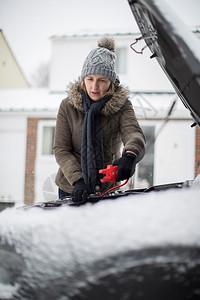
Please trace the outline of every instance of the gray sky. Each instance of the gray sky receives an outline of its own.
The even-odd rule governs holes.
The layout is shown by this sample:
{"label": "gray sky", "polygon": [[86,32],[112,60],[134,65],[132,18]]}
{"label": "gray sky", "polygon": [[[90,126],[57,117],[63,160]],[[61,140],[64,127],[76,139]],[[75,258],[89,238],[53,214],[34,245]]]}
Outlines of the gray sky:
{"label": "gray sky", "polygon": [[[78,0],[74,1],[70,0],[0,0],[0,26],[15,56],[26,76],[29,77],[35,70],[41,62],[45,62],[49,60],[51,52],[51,43],[49,38],[54,35],[64,35],[69,32],[86,29],[117,29],[128,28],[133,30],[133,32],[138,32],[137,26],[135,22],[127,0],[103,0],[99,1],[91,0]],[[166,2],[175,10],[186,24],[190,26],[200,25],[200,0],[167,0]]]}

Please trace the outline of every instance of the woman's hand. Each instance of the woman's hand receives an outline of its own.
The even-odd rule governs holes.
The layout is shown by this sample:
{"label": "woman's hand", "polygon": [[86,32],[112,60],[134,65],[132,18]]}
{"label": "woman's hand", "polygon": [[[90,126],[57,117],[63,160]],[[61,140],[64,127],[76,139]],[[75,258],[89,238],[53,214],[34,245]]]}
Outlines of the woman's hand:
{"label": "woman's hand", "polygon": [[72,197],[74,197],[74,202],[84,203],[87,202],[87,190],[83,179],[79,179],[74,185],[74,188],[72,192]]}
{"label": "woman's hand", "polygon": [[135,171],[136,161],[136,155],[129,151],[129,152],[124,153],[121,158],[118,159],[113,162],[113,166],[118,166],[118,174],[116,180],[117,181],[119,181],[124,180],[129,178],[133,175]]}

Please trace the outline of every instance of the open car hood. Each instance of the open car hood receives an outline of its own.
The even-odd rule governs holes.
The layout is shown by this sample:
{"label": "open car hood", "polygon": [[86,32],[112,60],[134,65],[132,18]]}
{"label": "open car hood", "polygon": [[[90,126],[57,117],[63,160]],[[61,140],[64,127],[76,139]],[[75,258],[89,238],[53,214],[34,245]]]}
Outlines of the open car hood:
{"label": "open car hood", "polygon": [[128,0],[131,10],[143,37],[137,39],[131,46],[133,50],[138,40],[143,38],[152,53],[151,59],[155,57],[169,79],[186,108],[190,110],[191,115],[195,121],[194,125],[200,125],[200,55],[199,51],[200,47],[200,41],[179,18],[163,0]]}

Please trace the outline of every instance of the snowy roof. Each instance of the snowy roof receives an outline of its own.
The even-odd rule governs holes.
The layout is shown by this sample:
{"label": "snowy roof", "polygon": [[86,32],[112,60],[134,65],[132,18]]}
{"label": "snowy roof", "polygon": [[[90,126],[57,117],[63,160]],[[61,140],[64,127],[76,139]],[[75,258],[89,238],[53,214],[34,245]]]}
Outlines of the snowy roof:
{"label": "snowy roof", "polygon": [[63,99],[66,97],[66,93],[51,93],[46,89],[12,89],[8,90],[0,90],[0,112],[15,112],[46,111],[57,111],[61,101]]}
{"label": "snowy roof", "polygon": [[[52,93],[47,89],[12,89],[8,90],[0,90],[0,114],[9,113],[19,113],[23,114],[30,113],[28,114],[41,113],[52,113],[56,116],[59,106],[62,100],[67,96],[67,92],[59,93]],[[175,93],[171,92],[167,93],[159,92],[132,92],[130,95],[130,99],[132,103],[136,113],[137,117],[146,119],[151,118],[161,118],[165,117],[171,106],[174,101],[177,101],[172,115],[173,118],[190,118],[189,112],[186,110],[181,101]]]}
{"label": "snowy roof", "polygon": [[114,28],[106,29],[86,29],[74,31],[69,31],[67,32],[63,35],[55,35],[51,37],[52,39],[56,38],[75,37],[93,37],[105,35],[119,36],[132,35],[136,35],[140,34],[138,30],[137,33],[133,27],[129,28],[125,28],[127,29],[121,28],[117,28],[119,29]]}
{"label": "snowy roof", "polygon": [[[137,31],[134,26],[133,27],[127,28],[118,28],[96,29],[86,29],[71,31],[71,30],[66,32],[65,34],[60,34],[51,36],[50,39],[58,38],[75,37],[95,37],[104,35],[121,36],[133,35],[138,36],[136,35],[141,35],[141,33],[138,28]],[[187,30],[192,31],[195,33],[199,33],[200,31],[200,26],[194,26]]]}

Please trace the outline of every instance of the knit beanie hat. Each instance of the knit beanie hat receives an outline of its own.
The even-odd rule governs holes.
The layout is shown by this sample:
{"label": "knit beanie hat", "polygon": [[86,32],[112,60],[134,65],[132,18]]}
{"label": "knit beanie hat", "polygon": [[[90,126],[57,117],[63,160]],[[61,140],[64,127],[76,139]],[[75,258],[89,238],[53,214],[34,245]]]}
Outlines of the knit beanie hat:
{"label": "knit beanie hat", "polygon": [[100,75],[104,76],[108,78],[114,83],[116,79],[115,61],[116,57],[115,52],[114,54],[115,48],[115,43],[113,39],[114,38],[106,37],[102,37],[98,42],[98,48],[95,49],[91,51],[85,60],[82,70],[81,75],[81,82],[86,76],[91,75]]}

